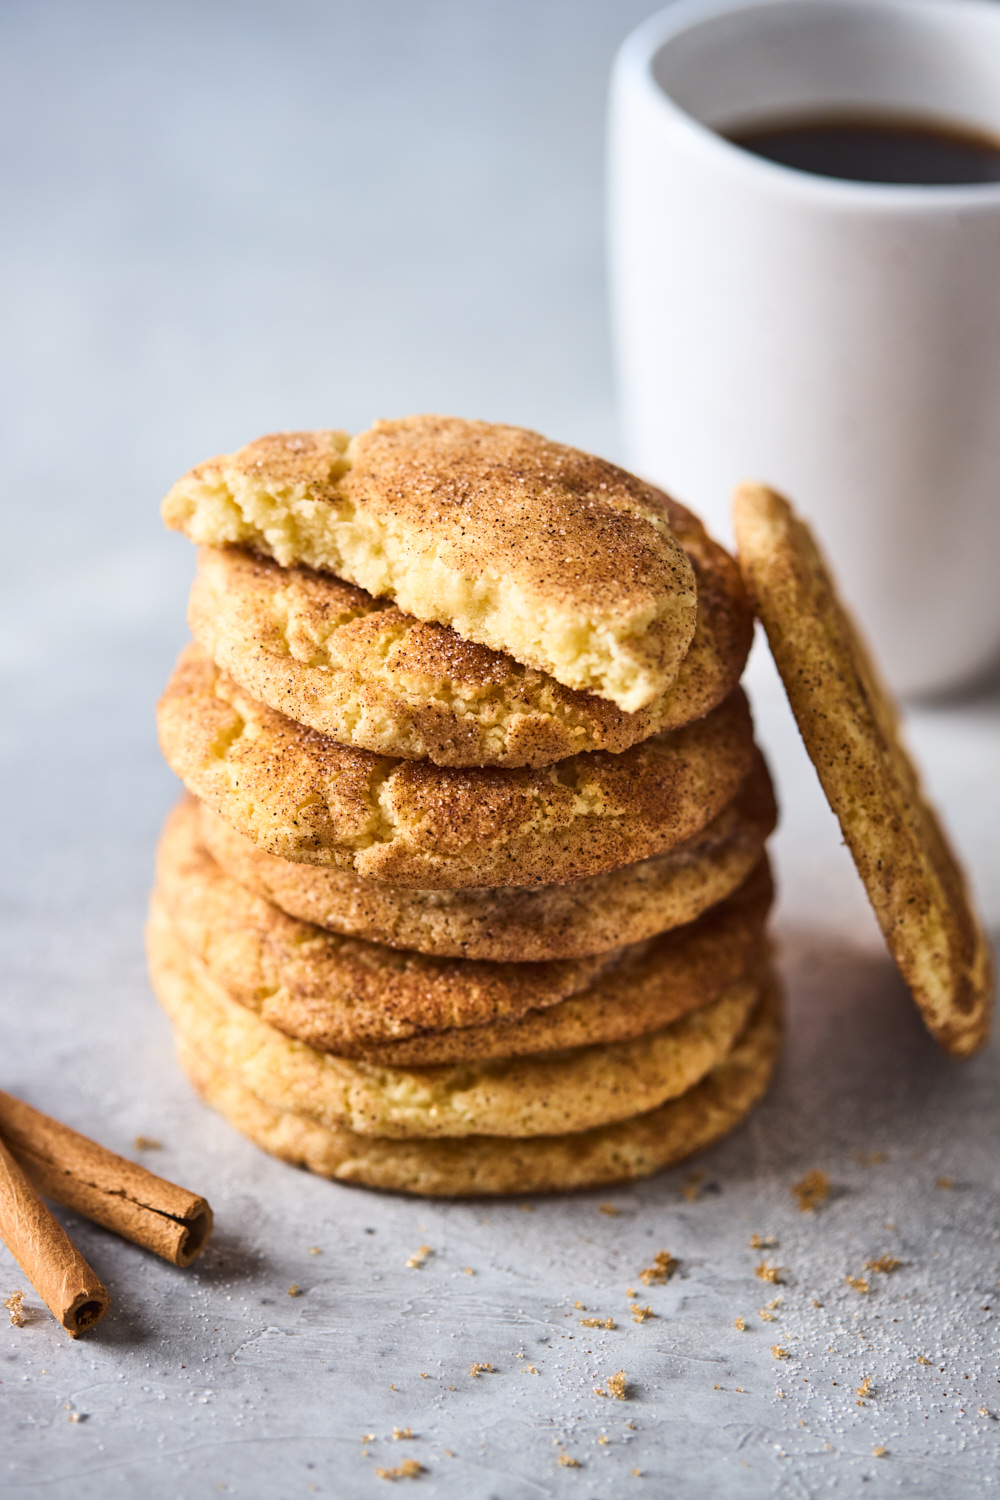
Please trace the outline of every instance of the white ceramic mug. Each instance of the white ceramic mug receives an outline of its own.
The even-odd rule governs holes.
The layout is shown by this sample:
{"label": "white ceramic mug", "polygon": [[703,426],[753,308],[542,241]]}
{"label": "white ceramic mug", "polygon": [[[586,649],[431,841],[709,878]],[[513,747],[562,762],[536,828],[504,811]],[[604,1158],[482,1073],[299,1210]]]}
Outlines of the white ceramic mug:
{"label": "white ceramic mug", "polygon": [[680,0],[631,34],[615,63],[610,116],[610,246],[613,318],[628,464],[694,506],[723,538],[729,536],[729,492],[741,478],[761,479],[785,491],[812,520],[891,683],[901,692],[931,692],[962,685],[987,669],[1000,653],[1000,184],[918,187],[839,181],[776,165],[730,143],[719,132],[822,112],[917,115],[1000,134],[1000,6],[975,0]]}

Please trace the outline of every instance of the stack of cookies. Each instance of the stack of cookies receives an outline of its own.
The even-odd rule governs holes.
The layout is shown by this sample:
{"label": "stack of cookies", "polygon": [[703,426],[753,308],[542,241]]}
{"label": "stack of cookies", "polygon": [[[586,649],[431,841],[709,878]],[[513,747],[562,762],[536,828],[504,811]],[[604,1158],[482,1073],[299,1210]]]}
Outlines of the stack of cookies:
{"label": "stack of cookies", "polygon": [[162,750],[188,791],[163,830],[149,933],[152,983],[172,1022],[182,1065],[205,1098],[260,1147],[332,1178],[433,1195],[567,1189],[637,1177],[674,1162],[732,1130],[766,1089],[778,1047],[781,1018],[764,929],[773,891],[764,846],[775,820],[774,796],[739,683],[754,623],[736,565],[685,508],[610,464],[516,428],[427,416],[378,424],[355,439],[330,431],[274,435],[193,469],[167,495],[164,518],[201,546],[189,614],[192,633],[158,709]]}

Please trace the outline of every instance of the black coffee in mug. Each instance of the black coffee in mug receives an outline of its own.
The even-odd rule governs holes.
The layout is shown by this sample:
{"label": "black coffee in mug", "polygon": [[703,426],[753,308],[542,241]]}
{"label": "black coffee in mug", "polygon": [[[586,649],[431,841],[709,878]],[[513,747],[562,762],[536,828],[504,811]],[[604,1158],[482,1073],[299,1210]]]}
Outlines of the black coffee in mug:
{"label": "black coffee in mug", "polygon": [[743,149],[781,165],[822,176],[869,183],[921,185],[963,185],[1000,182],[1000,139],[968,128],[927,119],[846,114],[803,118],[753,126],[727,133],[727,139]]}

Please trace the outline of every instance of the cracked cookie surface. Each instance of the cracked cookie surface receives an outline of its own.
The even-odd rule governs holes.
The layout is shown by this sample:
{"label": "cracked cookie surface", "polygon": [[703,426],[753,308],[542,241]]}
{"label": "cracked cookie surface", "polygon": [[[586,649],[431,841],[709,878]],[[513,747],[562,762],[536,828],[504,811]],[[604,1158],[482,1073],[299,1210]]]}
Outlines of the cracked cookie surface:
{"label": "cracked cookie surface", "polygon": [[352,439],[337,431],[278,433],[197,466],[174,485],[163,502],[163,519],[198,543],[247,546],[286,566],[301,562],[345,579],[422,620],[450,625],[459,635],[548,673],[566,687],[599,694],[630,713],[655,701],[676,678],[697,626],[697,589],[690,562],[672,532],[661,493],[615,466],[522,428],[436,416],[382,421]]}
{"label": "cracked cookie surface", "polygon": [[761,978],[750,974],[728,985],[714,1000],[657,1031],[629,1040],[532,1056],[421,1067],[390,1067],[321,1052],[281,1034],[228,996],[181,943],[161,912],[154,910],[146,931],[152,986],[172,1022],[201,1053],[230,1072],[265,1102],[330,1126],[345,1125],[355,1133],[395,1138],[488,1134],[516,1137],[583,1131],[650,1109],[685,1092],[721,1061],[743,1031],[761,995]]}
{"label": "cracked cookie surface", "polygon": [[429,1140],[393,1140],[356,1134],[342,1127],[330,1129],[310,1119],[265,1103],[221,1064],[210,1059],[177,1027],[175,1038],[180,1063],[205,1101],[260,1148],[324,1177],[385,1190],[431,1196],[511,1195],[578,1190],[646,1176],[709,1146],[735,1128],[766,1091],[779,1052],[782,1030],[780,995],[773,979],[747,1028],[728,1054],[692,1089],[656,1109],[597,1129],[574,1134],[512,1139],[483,1136]]}
{"label": "cracked cookie surface", "polygon": [[579,879],[660,853],[696,835],[733,799],[753,764],[752,722],[740,688],[701,722],[654,737],[620,754],[586,753],[541,769],[449,768],[379,756],[339,744],[248,698],[196,643],[184,650],[157,710],[163,755],[191,791],[267,852],[306,863],[337,866],[396,885],[429,888],[523,885]]}
{"label": "cracked cookie surface", "polygon": [[739,680],[752,641],[752,617],[735,563],[685,508],[663,497],[672,530],[689,558],[697,583],[697,627],[674,684],[649,706],[629,714],[607,699],[566,688],[550,676],[464,638],[448,627],[421,621],[339,579],[303,566],[287,568],[240,548],[201,548],[188,611],[190,629],[216,662],[253,697],[340,742],[386,754],[450,765],[540,766],[592,749],[620,752],[656,732],[675,728],[704,716],[728,695]]}
{"label": "cracked cookie surface", "polygon": [[290,917],[232,880],[199,844],[197,809],[188,800],[170,814],[159,844],[155,898],[179,940],[229,996],[280,1031],[319,1050],[396,1065],[517,1056],[631,1038],[662,1027],[715,998],[720,990],[763,960],[763,930],[773,893],[766,859],[741,890],[693,924],[647,941],[585,959],[529,963],[434,958],[335,935]]}
{"label": "cracked cookie surface", "polygon": [[332,931],[430,955],[485,960],[535,961],[586,956],[642,940],[692,921],[736,890],[759,862],[778,815],[764,758],[756,751],[751,770],[734,799],[697,835],[666,853],[578,881],[523,887],[428,889],[395,886],[357,876],[352,870],[316,866],[279,858],[258,847],[205,804],[199,805],[199,837],[215,860],[240,884],[293,916]]}

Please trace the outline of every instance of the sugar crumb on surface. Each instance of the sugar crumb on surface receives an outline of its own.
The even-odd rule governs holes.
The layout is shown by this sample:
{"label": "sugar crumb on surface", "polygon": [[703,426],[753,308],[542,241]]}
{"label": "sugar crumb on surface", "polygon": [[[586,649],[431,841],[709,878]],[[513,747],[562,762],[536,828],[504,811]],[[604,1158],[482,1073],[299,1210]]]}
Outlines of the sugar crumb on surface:
{"label": "sugar crumb on surface", "polygon": [[831,1189],[831,1183],[828,1174],[820,1169],[813,1169],[805,1174],[801,1179],[792,1185],[791,1190],[801,1212],[814,1212],[828,1197]]}
{"label": "sugar crumb on surface", "polygon": [[772,1355],[775,1359],[782,1360],[789,1358],[789,1351],[781,1346],[774,1345],[770,1347]]}
{"label": "sugar crumb on surface", "polygon": [[776,1237],[772,1235],[762,1235],[754,1232],[749,1241],[749,1247],[753,1249],[776,1248],[779,1242]]}
{"label": "sugar crumb on surface", "polygon": [[886,1153],[881,1150],[864,1151],[860,1150],[856,1150],[851,1153],[853,1160],[860,1165],[868,1167],[880,1164],[886,1162]]}
{"label": "sugar crumb on surface", "polygon": [[634,1322],[640,1324],[657,1316],[649,1305],[644,1307],[635,1302],[630,1302],[629,1307]]}
{"label": "sugar crumb on surface", "polygon": [[415,1478],[427,1471],[423,1465],[414,1459],[407,1459],[397,1466],[390,1468],[377,1467],[375,1471],[377,1478],[393,1481],[405,1478]]}
{"label": "sugar crumb on surface", "polygon": [[162,1142],[158,1139],[139,1134],[134,1137],[134,1149],[138,1151],[153,1151],[162,1149]]}
{"label": "sugar crumb on surface", "polygon": [[845,1283],[860,1295],[867,1295],[870,1290],[869,1281],[863,1277],[853,1277],[848,1274],[845,1278]]}
{"label": "sugar crumb on surface", "polygon": [[10,1324],[15,1327],[23,1327],[25,1323],[23,1304],[26,1293],[22,1290],[15,1290],[4,1300],[4,1305],[10,1316]]}
{"label": "sugar crumb on surface", "polygon": [[423,1266],[428,1259],[435,1254],[431,1246],[425,1245],[421,1245],[416,1252],[409,1256],[405,1262],[406,1268],[419,1268]]}
{"label": "sugar crumb on surface", "polygon": [[776,1284],[781,1284],[783,1267],[762,1261],[754,1269],[755,1277],[767,1283]]}
{"label": "sugar crumb on surface", "polygon": [[746,1325],[744,1317],[741,1315],[734,1320],[734,1327],[739,1331],[746,1331]]}
{"label": "sugar crumb on surface", "polygon": [[414,1435],[412,1428],[405,1428],[393,1427],[392,1434],[392,1439],[395,1441],[406,1439],[412,1439]]}
{"label": "sugar crumb on surface", "polygon": [[652,1265],[640,1270],[639,1277],[644,1285],[659,1284],[664,1284],[672,1277],[678,1268],[680,1262],[668,1250],[661,1250],[655,1254]]}
{"label": "sugar crumb on surface", "polygon": [[302,1294],[298,1284],[294,1283],[287,1288],[287,1294],[289,1297],[296,1298]]}
{"label": "sugar crumb on surface", "polygon": [[611,1217],[617,1216],[620,1211],[614,1203],[608,1202],[599,1204],[599,1212],[604,1215]]}
{"label": "sugar crumb on surface", "polygon": [[899,1259],[885,1253],[880,1257],[866,1261],[864,1267],[867,1270],[884,1274],[890,1274],[902,1267],[904,1263]]}
{"label": "sugar crumb on surface", "polygon": [[579,1460],[562,1451],[558,1456],[557,1461],[560,1467],[575,1468],[579,1468],[584,1467]]}
{"label": "sugar crumb on surface", "polygon": [[880,1445],[872,1449],[872,1456],[879,1458],[882,1458],[888,1456],[888,1449]]}
{"label": "sugar crumb on surface", "polygon": [[603,1318],[590,1317],[590,1318],[584,1318],[579,1320],[580,1326],[591,1328],[601,1328],[609,1330],[613,1330],[617,1327],[612,1317]]}
{"label": "sugar crumb on surface", "polygon": [[477,1378],[484,1373],[491,1373],[495,1372],[493,1364],[481,1362],[475,1362],[470,1365],[469,1374],[472,1378]]}

